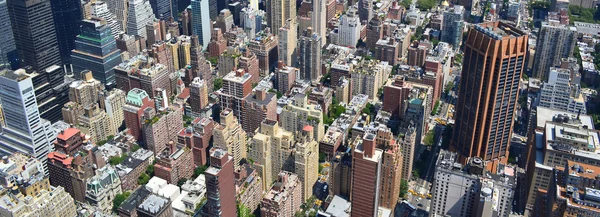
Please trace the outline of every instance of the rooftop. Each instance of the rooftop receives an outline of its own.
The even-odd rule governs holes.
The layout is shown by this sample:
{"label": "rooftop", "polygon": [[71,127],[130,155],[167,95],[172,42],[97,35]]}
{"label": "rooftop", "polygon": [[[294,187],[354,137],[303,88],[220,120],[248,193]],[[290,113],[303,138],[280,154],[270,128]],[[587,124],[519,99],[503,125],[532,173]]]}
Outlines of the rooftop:
{"label": "rooftop", "polygon": [[138,209],[140,209],[152,214],[156,214],[160,212],[167,204],[168,206],[168,199],[152,194],[146,198],[138,207]]}

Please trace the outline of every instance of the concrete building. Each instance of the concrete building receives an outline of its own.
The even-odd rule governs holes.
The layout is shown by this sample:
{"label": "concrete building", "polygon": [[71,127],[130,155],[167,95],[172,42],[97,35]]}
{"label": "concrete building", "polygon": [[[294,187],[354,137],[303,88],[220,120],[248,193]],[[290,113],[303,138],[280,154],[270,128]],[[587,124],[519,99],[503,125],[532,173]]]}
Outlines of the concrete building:
{"label": "concrete building", "polygon": [[269,1],[266,5],[267,25],[270,27],[274,34],[278,34],[278,32],[281,27],[285,26],[288,20],[296,20],[296,4],[292,2],[284,0],[272,0],[274,1]]}
{"label": "concrete building", "polygon": [[166,217],[173,216],[173,210],[171,205],[172,201],[167,198],[163,198],[163,197],[151,194],[143,200],[136,208],[137,212],[137,216],[142,217]]}
{"label": "concrete building", "polygon": [[107,0],[106,3],[108,4],[108,8],[113,15],[114,15],[117,22],[119,22],[120,26],[122,27],[121,31],[126,32],[128,13],[128,6],[127,8],[128,1],[126,0]]}
{"label": "concrete building", "polygon": [[[327,36],[327,26],[326,26],[329,20],[327,14],[328,10],[327,6],[331,4],[329,0],[313,0],[312,5],[313,6],[312,11],[312,25],[311,25],[315,33],[322,38],[326,38]],[[322,42],[321,47],[325,45],[326,44]]]}
{"label": "concrete building", "polygon": [[[200,39],[198,35],[192,35],[191,38],[190,52],[191,70],[191,76],[185,76],[191,79],[197,77],[203,79],[209,83],[212,83],[213,79],[212,78],[212,71],[211,67],[210,62],[205,59],[202,49],[206,47],[207,42],[208,43],[209,39],[205,42],[206,44],[201,44],[203,43]],[[185,83],[189,84],[189,81]]]}
{"label": "concrete building", "polygon": [[169,0],[150,0],[150,5],[152,6],[153,12],[153,14],[157,17],[155,18],[166,20],[170,18],[178,16],[177,15],[177,11],[172,11],[173,7],[172,8],[172,4],[177,4]]}
{"label": "concrete building", "polygon": [[432,46],[428,41],[419,41],[421,42],[414,41],[410,47],[408,49],[408,58],[407,63],[409,66],[413,66],[422,67],[424,66],[429,49],[433,47]]}
{"label": "concrete building", "polygon": [[281,123],[281,127],[287,131],[295,133],[300,132],[306,126],[311,126],[313,130],[313,137],[315,141],[321,141],[324,135],[323,112],[319,105],[309,103],[305,94],[296,94],[294,97],[294,102],[290,104],[283,107],[279,115],[279,119]]}
{"label": "concrete building", "polygon": [[350,198],[353,208],[352,206],[351,216],[377,216],[380,196],[381,174],[382,150],[376,148],[376,136],[373,134],[366,134],[363,138],[357,137],[351,142],[353,147],[352,174],[352,188]]}
{"label": "concrete building", "polygon": [[100,104],[100,108],[106,111],[106,113],[110,122],[109,126],[108,135],[115,135],[118,133],[119,129],[123,123],[124,119],[124,109],[126,98],[126,92],[116,88],[109,91],[105,91],[101,92],[99,98]]}
{"label": "concrete building", "polygon": [[208,98],[208,89],[209,91],[208,85],[205,80],[200,79],[199,77],[195,77],[192,82],[189,86],[190,91],[190,95],[189,104],[193,113],[201,113],[204,108],[209,105]]}
{"label": "concrete building", "polygon": [[378,91],[384,84],[385,79],[387,79],[392,69],[388,62],[383,62],[372,60],[361,59],[354,67],[351,73],[351,85],[352,95],[364,94],[373,100],[377,99],[378,95]]}
{"label": "concrete building", "polygon": [[296,76],[299,72],[299,70],[300,69],[285,65],[284,63],[280,61],[277,70],[276,68],[277,86],[277,90],[283,94],[287,94],[292,88],[296,81]]}
{"label": "concrete building", "polygon": [[17,67],[18,63],[18,54],[16,48],[14,37],[12,31],[9,13],[8,15],[7,1],[2,1],[0,4],[0,10],[1,14],[0,20],[4,21],[0,26],[0,33],[1,31],[0,38],[5,42],[0,45],[0,49],[4,52],[0,56],[0,60],[5,61],[5,62],[0,63],[0,70],[6,68]]}
{"label": "concrete building", "polygon": [[80,156],[73,157],[59,152],[50,152],[48,155],[48,168],[50,180],[50,184],[53,186],[60,186],[76,200],[80,202],[85,202],[86,183],[88,178],[90,178],[94,175],[92,165],[88,163],[86,159],[84,159]]}
{"label": "concrete building", "polygon": [[507,216],[512,213],[513,198],[515,194],[516,181],[515,174],[515,168],[510,166],[500,165],[494,175],[485,170],[485,162],[481,159],[477,157],[471,159],[468,165],[462,165],[459,160],[459,156],[455,153],[443,150],[439,154],[436,164],[436,170],[434,176],[432,206],[431,204],[430,213],[438,215],[461,216]]}
{"label": "concrete building", "polygon": [[243,69],[238,69],[227,74],[223,79],[223,85],[222,89],[218,90],[216,94],[219,98],[220,105],[222,109],[228,108],[238,120],[240,122],[242,122],[243,99],[251,93],[252,89],[251,80],[250,82],[252,76],[244,71]]}
{"label": "concrete building", "polygon": [[192,126],[181,130],[178,135],[178,140],[177,140],[179,144],[185,144],[187,148],[192,148],[193,160],[195,166],[200,166],[208,164],[208,151],[209,143],[212,138],[214,126],[215,122],[207,118],[198,118],[192,121]]}
{"label": "concrete building", "polygon": [[104,212],[110,212],[113,206],[112,200],[114,199],[116,195],[122,193],[121,184],[119,177],[115,169],[112,166],[108,165],[104,167],[96,170],[96,175],[87,180],[86,186],[87,185],[85,193],[87,203],[98,208]]}
{"label": "concrete building", "polygon": [[151,151],[156,155],[158,155],[166,149],[170,141],[177,141],[177,135],[183,127],[183,113],[181,109],[169,107],[165,109],[157,110],[156,111],[152,108],[146,108],[143,112],[142,134],[145,148]]}
{"label": "concrete building", "polygon": [[192,0],[191,3],[192,14],[196,14],[200,16],[192,16],[192,22],[191,22],[193,34],[197,36],[199,43],[203,48],[207,48],[209,43],[211,39],[211,30],[210,32],[211,24],[211,20],[209,12],[210,8],[209,7],[209,0]]}
{"label": "concrete building", "polygon": [[[13,191],[12,193],[18,193],[24,196],[30,196],[32,197],[37,195],[44,189],[49,189],[50,184],[47,176],[45,175],[42,163],[35,158],[21,153],[16,153],[9,156],[4,156],[0,164],[0,186],[7,191],[9,189]],[[9,203],[4,205],[10,205]]]}
{"label": "concrete building", "polygon": [[578,35],[576,27],[570,27],[563,25],[544,23],[541,28],[537,39],[534,59],[538,61],[533,65],[533,77],[542,79],[544,81],[549,78],[549,72],[551,71],[551,67],[559,66],[562,58],[572,57],[574,49],[576,45]]}
{"label": "concrete building", "polygon": [[51,217],[72,216],[76,216],[77,214],[76,206],[71,196],[65,192],[63,187],[54,187],[48,186],[41,190],[39,194],[33,195],[26,197],[22,195],[14,195],[7,190],[0,191],[0,215],[9,217],[28,216],[46,216]]}
{"label": "concrete building", "polygon": [[232,13],[229,9],[222,9],[219,13],[215,20],[215,28],[219,28],[220,29],[224,32],[228,32],[232,27],[234,24],[234,17]]}
{"label": "concrete building", "polygon": [[585,114],[587,113],[586,105],[586,101],[580,90],[579,84],[572,82],[571,77],[571,72],[567,69],[556,68],[552,67],[550,72],[548,75],[548,82],[544,82],[542,88],[541,86],[539,101],[539,106],[562,111]]}
{"label": "concrete building", "polygon": [[380,39],[374,44],[374,48],[375,50],[374,55],[375,59],[382,61],[388,62],[390,65],[394,66],[398,64],[399,64],[400,47],[400,43],[399,43],[392,37],[388,37],[384,39]]}
{"label": "concrete building", "polygon": [[244,69],[247,73],[251,75],[250,81],[254,84],[255,84],[259,83],[261,78],[260,74],[259,61],[256,55],[248,49],[245,50],[239,58],[239,63],[238,67],[241,69]]}
{"label": "concrete building", "polygon": [[374,18],[369,21],[367,26],[366,33],[366,43],[368,48],[375,48],[377,43],[380,39],[383,39],[383,23],[379,16],[375,16]]}
{"label": "concrete building", "polygon": [[463,37],[464,20],[463,16],[464,12],[464,7],[461,5],[454,5],[454,7],[449,9],[443,13],[443,18],[442,33],[441,37],[441,41],[449,43],[455,49],[459,48]]}
{"label": "concrete building", "polygon": [[351,47],[356,47],[357,42],[360,38],[360,33],[362,28],[361,24],[361,20],[357,14],[356,9],[352,8],[348,10],[347,14],[343,15],[340,19],[340,23],[338,29],[339,38],[337,44],[342,46]]}
{"label": "concrete building", "polygon": [[136,36],[144,38],[147,38],[147,33],[146,28],[147,24],[152,23],[155,18],[149,1],[145,0],[129,0],[128,7],[127,18],[126,22],[127,26],[126,30],[128,35]]}
{"label": "concrete building", "polygon": [[188,179],[193,175],[193,167],[189,166],[193,163],[192,151],[188,148],[181,144],[176,144],[173,142],[169,142],[169,147],[161,152],[157,154],[155,168],[155,174],[156,176],[165,180],[169,183],[172,184],[176,183],[183,178]]}
{"label": "concrete building", "polygon": [[302,198],[302,184],[297,175],[289,172],[283,171],[277,175],[278,179],[267,192],[261,202],[260,210],[261,216],[268,217],[293,217],[296,211],[300,210],[300,205],[303,203]]}
{"label": "concrete building", "polygon": [[213,141],[214,139],[213,147],[217,147],[221,149],[226,150],[233,159],[233,167],[238,170],[241,160],[246,158],[247,152],[247,147],[246,132],[242,128],[242,126],[237,120],[234,116],[232,110],[228,109],[224,109],[220,115],[220,123],[214,127],[213,134]]}
{"label": "concrete building", "polygon": [[379,191],[380,193],[379,206],[382,207],[393,210],[398,202],[401,189],[401,180],[406,176],[404,168],[403,170],[404,162],[404,155],[400,146],[393,137],[393,136],[389,128],[381,126],[376,133],[377,138],[376,140],[378,148],[382,149],[383,153],[381,167],[381,183]]}
{"label": "concrete building", "polygon": [[319,165],[319,159],[318,144],[313,135],[313,127],[306,125],[302,130],[299,136],[298,143],[296,143],[295,152],[294,159],[295,157],[295,163],[294,170],[303,186],[302,200],[304,201],[308,200],[309,197],[313,195],[313,187],[316,183],[319,177],[318,167]]}
{"label": "concrete building", "polygon": [[119,176],[121,187],[123,191],[133,191],[138,185],[138,180],[141,174],[146,172],[147,167],[152,164],[155,158],[154,153],[148,150],[144,149],[140,149],[129,156],[121,163],[115,166],[115,168]]}
{"label": "concrete building", "polygon": [[[313,32],[312,28],[307,28],[303,33],[298,41],[298,60],[300,72],[300,79],[307,81],[315,81],[319,79],[322,75],[321,52],[320,50],[324,43],[323,41],[323,37],[314,32]],[[316,0],[319,1],[325,1],[323,0]]]}
{"label": "concrete building", "polygon": [[244,164],[239,170],[235,172],[236,187],[237,203],[242,204],[246,207],[251,210],[256,210],[259,206],[262,199],[263,192],[262,183],[262,179],[254,168],[248,164]]}
{"label": "concrete building", "polygon": [[[26,153],[41,161],[45,166],[47,162],[47,156],[51,149],[52,139],[54,132],[50,130],[50,123],[40,117],[40,113],[38,109],[38,103],[34,91],[34,85],[31,76],[27,74],[22,69],[15,71],[6,69],[0,71],[0,99],[3,101],[2,106],[4,118],[4,126],[0,135],[0,152],[4,155],[10,155],[16,152]],[[47,166],[44,167],[47,174]]]}
{"label": "concrete building", "polygon": [[129,129],[128,133],[136,138],[136,140],[141,141],[143,140],[143,119],[144,111],[151,108],[153,109],[155,106],[153,102],[145,91],[137,88],[135,88],[127,93],[125,104],[123,108],[125,125]]}
{"label": "concrete building", "polygon": [[287,65],[295,65],[297,58],[298,32],[298,28],[297,23],[295,19],[291,20],[287,20],[285,24],[279,28],[278,35],[278,61],[283,61]]}
{"label": "concrete building", "polygon": [[159,88],[166,91],[167,96],[172,96],[174,87],[172,84],[176,83],[175,76],[173,76],[175,71],[170,71],[169,67],[173,67],[171,60],[166,53],[162,53],[160,59],[151,57],[150,56],[140,55],[133,57],[115,67],[116,81],[116,87],[124,91],[128,92],[134,88],[138,88],[143,90],[154,98],[157,98],[155,90]]}
{"label": "concrete building", "polygon": [[271,69],[275,66],[278,60],[278,50],[277,48],[279,39],[277,34],[272,34],[272,29],[267,28],[267,29],[261,31],[256,34],[256,38],[250,39],[248,47],[250,51],[254,53],[257,57],[259,61],[259,67],[261,71],[261,75],[265,75],[270,73]]}
{"label": "concrete building", "polygon": [[[489,171],[497,171],[497,165],[507,163],[511,136],[514,122],[505,120],[512,120],[517,106],[519,82],[525,63],[524,59],[527,52],[528,35],[518,30],[513,26],[504,22],[492,22],[476,25],[470,29],[467,38],[464,59],[475,61],[464,65],[461,79],[459,92],[464,93],[459,96],[454,117],[455,121],[453,136],[450,145],[450,150],[456,150],[461,157],[461,162],[465,162],[468,157],[480,157],[485,161]],[[509,70],[497,77],[489,77],[490,81],[478,80],[471,75],[478,76],[491,71],[482,71],[478,68],[476,59],[483,54],[501,58],[500,61],[490,63],[489,69]],[[481,88],[481,82],[490,82],[494,85],[486,90]],[[479,109],[494,111],[490,113],[478,113],[474,116],[471,112]],[[481,98],[489,100],[482,104],[470,99]],[[481,36],[485,38],[489,46],[479,43]],[[506,53],[510,53],[517,61],[510,62]],[[509,48],[507,43],[515,43],[516,49]],[[501,47],[495,50],[488,49],[492,45]],[[483,127],[474,127],[480,122],[485,123]],[[504,105],[508,105],[507,109],[499,109]],[[498,93],[492,92],[499,90],[504,90]],[[484,63],[484,70],[488,67]],[[478,90],[472,94],[471,90]],[[506,67],[503,62],[507,62]]]}
{"label": "concrete building", "polygon": [[294,142],[294,136],[292,133],[279,128],[277,121],[271,120],[264,120],[258,133],[254,135],[248,149],[248,158],[254,160],[257,172],[262,179],[262,183],[263,189],[267,189],[270,183],[277,179],[278,172],[283,169],[285,164],[290,161],[290,157],[292,153],[292,146]]}
{"label": "concrete building", "polygon": [[260,127],[262,120],[268,119],[273,120],[277,119],[277,98],[275,93],[271,93],[264,89],[257,89],[254,93],[250,94],[244,98],[244,104],[242,113],[242,117],[243,123],[242,128],[251,135]]}
{"label": "concrete building", "polygon": [[[236,203],[234,171],[234,158],[229,155],[225,149],[213,148],[210,153],[211,159],[211,166],[205,171],[207,194],[207,203],[203,206],[201,211],[203,215],[210,216],[220,216],[224,217],[229,216],[235,216],[237,212],[236,207],[232,205]],[[222,205],[224,204],[230,204],[228,205]]]}

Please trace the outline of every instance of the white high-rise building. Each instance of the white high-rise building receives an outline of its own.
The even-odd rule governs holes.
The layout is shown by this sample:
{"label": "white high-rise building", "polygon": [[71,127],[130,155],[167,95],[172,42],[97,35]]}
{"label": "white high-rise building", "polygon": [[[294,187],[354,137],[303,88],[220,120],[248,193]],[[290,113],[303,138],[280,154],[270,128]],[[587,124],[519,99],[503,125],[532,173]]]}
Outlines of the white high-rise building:
{"label": "white high-rise building", "polygon": [[338,45],[350,47],[355,47],[360,37],[361,25],[360,19],[356,12],[356,8],[351,8],[346,15],[341,16],[338,32],[339,32]]}
{"label": "white high-rise building", "polygon": [[587,114],[584,95],[581,94],[579,84],[574,84],[570,78],[571,73],[568,69],[552,68],[551,67],[547,83],[546,81],[541,88],[539,100],[539,106],[573,113]]}
{"label": "white high-rise building", "polygon": [[127,22],[127,35],[136,35],[145,38],[147,37],[146,32],[146,25],[154,21],[154,15],[149,1],[145,0],[129,0],[129,6]]}
{"label": "white high-rise building", "polygon": [[92,16],[94,17],[98,17],[103,18],[106,22],[107,25],[111,27],[111,33],[116,39],[122,31],[122,28],[121,23],[116,20],[116,16],[110,12],[106,3],[102,1],[95,1],[97,2],[93,2],[90,6],[90,11]]}
{"label": "white high-rise building", "polygon": [[297,32],[297,25],[296,20],[288,20],[285,26],[282,26],[279,30],[278,36],[279,40],[278,51],[278,60],[283,61],[286,65],[290,66],[295,65],[296,60]]}
{"label": "white high-rise building", "polygon": [[252,8],[246,7],[241,10],[241,26],[244,30],[248,38],[254,38],[256,34],[262,30],[262,23],[266,16],[265,11],[260,10]]}
{"label": "white high-rise building", "polygon": [[49,121],[40,118],[36,97],[31,77],[40,76],[36,73],[27,74],[23,68],[15,71],[9,70],[4,70],[0,71],[0,100],[3,108],[5,125],[0,133],[0,154],[7,155],[17,152],[28,154],[36,158],[41,161],[47,175],[47,155],[51,151],[53,141],[52,136],[55,132],[50,129],[51,126]]}
{"label": "white high-rise building", "polygon": [[206,49],[211,39],[211,29],[210,22],[211,24],[209,9],[209,0],[191,0],[192,16],[192,28],[193,34],[197,35],[200,43],[204,49]]}
{"label": "white high-rise building", "polygon": [[[327,15],[326,17],[327,11],[327,0],[313,0],[312,26],[314,32],[323,38],[326,38],[327,24]],[[322,47],[326,43],[322,43],[324,44],[320,45]]]}
{"label": "white high-rise building", "polygon": [[113,15],[115,15],[116,19],[120,24],[121,28],[122,26],[122,31],[126,31],[128,14],[127,0],[106,0],[107,5],[108,3],[108,8]]}

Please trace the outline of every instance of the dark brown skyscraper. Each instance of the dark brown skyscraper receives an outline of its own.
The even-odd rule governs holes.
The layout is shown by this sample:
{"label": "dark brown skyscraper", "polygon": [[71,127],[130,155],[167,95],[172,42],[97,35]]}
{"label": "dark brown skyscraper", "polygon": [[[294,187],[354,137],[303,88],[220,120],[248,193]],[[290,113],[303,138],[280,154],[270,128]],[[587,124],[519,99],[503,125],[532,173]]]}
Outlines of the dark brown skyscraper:
{"label": "dark brown skyscraper", "polygon": [[205,171],[207,194],[207,202],[204,206],[202,212],[202,216],[223,217],[236,216],[237,214],[236,207],[235,185],[233,161],[233,157],[228,155],[227,150],[216,148],[210,150],[210,162],[211,166]]}
{"label": "dark brown skyscraper", "polygon": [[519,92],[519,82],[524,65],[524,60],[527,50],[528,35],[509,24],[502,22],[492,22],[476,25],[469,30],[465,45],[463,69],[461,79],[458,101],[456,105],[455,124],[450,149],[459,153],[461,162],[465,163],[468,157],[480,157],[486,161],[488,170],[495,171],[498,163],[507,163],[509,148],[513,125],[513,119]]}

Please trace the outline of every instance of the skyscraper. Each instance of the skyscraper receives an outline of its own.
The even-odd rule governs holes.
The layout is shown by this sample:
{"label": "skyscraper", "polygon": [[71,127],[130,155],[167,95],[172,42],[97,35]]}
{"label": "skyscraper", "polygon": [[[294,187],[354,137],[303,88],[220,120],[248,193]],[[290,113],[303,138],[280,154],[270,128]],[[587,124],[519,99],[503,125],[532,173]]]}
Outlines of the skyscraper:
{"label": "skyscraper", "polygon": [[535,52],[535,60],[533,68],[533,77],[542,79],[544,82],[549,76],[550,68],[553,67],[559,66],[562,58],[572,57],[574,49],[576,45],[578,34],[575,28],[562,25],[552,25],[545,23],[542,26],[537,40]]}
{"label": "skyscraper", "polygon": [[0,151],[2,155],[9,155],[16,152],[21,152],[33,156],[42,162],[46,175],[47,173],[47,157],[52,145],[51,139],[54,133],[50,128],[50,122],[41,118],[36,99],[32,77],[22,69],[15,71],[5,69],[0,72],[0,98],[2,105],[5,118],[5,123],[0,134]]}
{"label": "skyscraper", "polygon": [[487,170],[495,171],[498,164],[507,162],[513,126],[513,119],[518,99],[520,78],[524,67],[524,61],[527,51],[528,35],[510,24],[502,22],[491,22],[476,25],[469,30],[465,43],[464,60],[458,100],[456,108],[454,131],[451,142],[451,150],[458,152],[461,162],[465,163],[467,158],[474,157],[479,157],[487,162]]}
{"label": "skyscraper", "polygon": [[116,85],[115,79],[116,79],[113,68],[122,62],[120,51],[116,46],[116,42],[114,37],[111,33],[111,28],[105,24],[107,24],[105,20],[96,18],[91,18],[90,20],[86,19],[81,24],[81,34],[76,37],[75,44],[75,48],[72,52],[72,59],[74,74],[79,75],[82,71],[87,69],[91,71],[94,78],[100,81],[107,87],[112,87]]}
{"label": "skyscraper", "polygon": [[57,39],[56,31],[54,25],[54,20],[52,14],[52,8],[49,0],[7,0],[7,6],[17,49],[21,60],[24,66],[31,66],[35,70],[40,72],[53,65],[62,65]]}
{"label": "skyscraper", "polygon": [[[0,44],[0,56],[1,54],[0,60],[5,60],[6,62],[1,64],[10,64],[10,68],[14,68],[18,67],[18,61],[19,61],[12,30],[6,0],[0,0],[0,41],[3,41]],[[3,68],[0,66],[0,70]]]}
{"label": "skyscraper", "polygon": [[[116,21],[116,16],[108,9],[109,5],[102,1],[95,1],[90,4],[90,8],[91,16],[96,17],[102,18],[106,21],[106,25],[110,27],[111,31],[111,33],[115,38],[119,36],[119,35],[123,30],[122,23],[117,20]],[[87,17],[83,19],[89,19]]]}
{"label": "skyscraper", "polygon": [[52,11],[54,19],[54,24],[56,31],[57,38],[60,54],[63,64],[69,64],[71,56],[70,57],[71,52],[75,47],[74,42],[75,38],[79,33],[80,29],[79,26],[81,19],[82,21],[81,1],[65,0],[51,0]]}
{"label": "skyscraper", "polygon": [[209,0],[191,0],[192,16],[192,30],[193,34],[198,36],[199,43],[201,44],[203,49],[207,48],[211,38],[211,18],[209,15]]}
{"label": "skyscraper", "polygon": [[106,0],[106,2],[111,13],[115,15],[116,19],[120,24],[121,28],[122,28],[121,31],[126,31],[127,23],[128,12],[128,8],[127,4],[128,0]]}
{"label": "skyscraper", "polygon": [[172,12],[172,1],[170,0],[149,0],[151,7],[152,5],[153,12],[156,17],[160,19],[167,20],[175,15],[175,16],[178,14]]}
{"label": "skyscraper", "polygon": [[226,150],[214,148],[210,152],[210,167],[205,171],[207,201],[202,209],[203,216],[217,216],[221,217],[236,216],[236,198],[234,172],[233,157],[229,156]]}
{"label": "skyscraper", "polygon": [[[313,8],[312,19],[312,27],[314,32],[322,38],[326,38],[327,22],[327,6],[326,2],[329,0],[313,0],[313,5],[312,3]],[[323,44],[319,46],[321,46],[325,44],[324,42]]]}
{"label": "skyscraper", "polygon": [[314,33],[312,29],[308,27],[304,32],[298,41],[298,58],[300,73],[300,79],[308,81],[314,81],[318,79],[322,76],[321,71],[321,52],[320,50],[323,43],[321,35]]}
{"label": "skyscraper", "polygon": [[294,1],[284,0],[271,0],[267,2],[267,8],[266,10],[268,19],[267,20],[268,26],[270,27],[274,34],[278,34],[279,29],[285,25],[289,19],[296,20],[296,5]]}
{"label": "skyscraper", "polygon": [[339,34],[338,45],[349,47],[355,47],[357,43],[360,38],[360,32],[362,28],[360,19],[356,13],[356,10],[353,8],[348,10],[348,13],[344,15],[340,18],[339,30]]}
{"label": "skyscraper", "polygon": [[464,7],[460,5],[455,5],[454,7],[444,12],[443,19],[442,32],[441,41],[446,42],[452,45],[454,49],[457,49],[460,45],[463,35],[463,31],[464,21],[463,19]]}
{"label": "skyscraper", "polygon": [[129,0],[129,4],[127,22],[127,35],[133,35],[145,38],[147,37],[146,25],[152,22],[155,18],[150,3],[146,0]]}
{"label": "skyscraper", "polygon": [[365,21],[369,22],[373,17],[373,0],[359,0],[358,5],[358,10],[359,16],[361,21]]}
{"label": "skyscraper", "polygon": [[362,138],[356,137],[353,143],[352,178],[352,189],[350,197],[352,204],[351,216],[364,217],[377,216],[380,196],[379,196],[381,173],[382,150],[376,149],[375,134],[368,133]]}
{"label": "skyscraper", "polygon": [[287,65],[293,65],[295,62],[297,56],[296,53],[297,39],[298,41],[297,33],[298,29],[297,25],[296,20],[289,20],[286,24],[279,29],[278,37],[279,41],[278,50],[278,60],[283,62]]}

